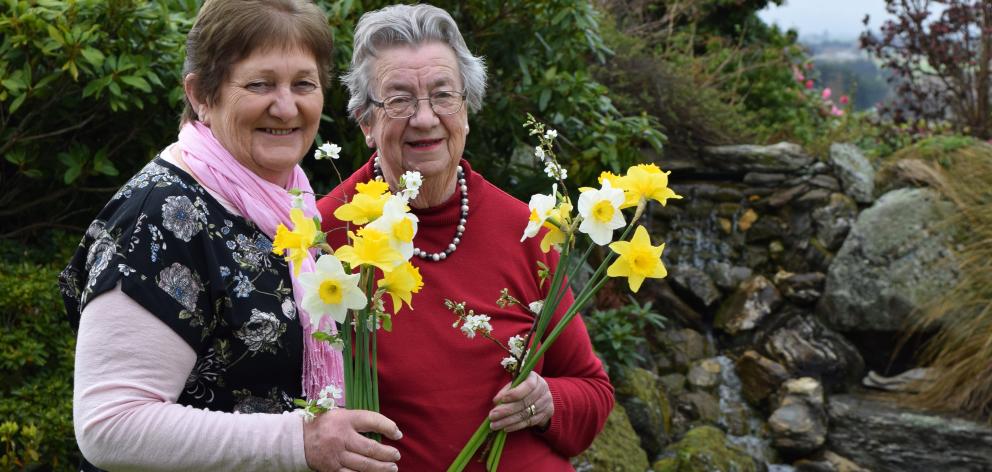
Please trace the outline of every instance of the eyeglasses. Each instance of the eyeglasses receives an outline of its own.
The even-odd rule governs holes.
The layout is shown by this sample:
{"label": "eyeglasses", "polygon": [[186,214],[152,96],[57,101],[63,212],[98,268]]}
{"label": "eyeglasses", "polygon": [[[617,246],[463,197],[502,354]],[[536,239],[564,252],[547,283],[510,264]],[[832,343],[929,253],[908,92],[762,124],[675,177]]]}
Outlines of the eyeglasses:
{"label": "eyeglasses", "polygon": [[374,105],[382,108],[388,117],[396,119],[404,119],[414,115],[418,109],[420,101],[428,100],[431,108],[435,114],[441,116],[454,114],[460,111],[466,98],[466,91],[459,92],[453,91],[441,91],[435,92],[425,98],[419,98],[408,95],[399,95],[388,97],[382,101],[369,100]]}

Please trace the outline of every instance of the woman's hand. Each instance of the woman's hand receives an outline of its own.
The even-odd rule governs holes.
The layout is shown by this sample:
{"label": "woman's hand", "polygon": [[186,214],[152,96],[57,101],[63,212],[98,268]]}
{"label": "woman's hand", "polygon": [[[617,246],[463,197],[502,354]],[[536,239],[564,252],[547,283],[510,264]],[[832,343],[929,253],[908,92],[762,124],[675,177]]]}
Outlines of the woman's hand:
{"label": "woman's hand", "polygon": [[402,439],[402,435],[395,423],[379,413],[361,410],[333,409],[317,416],[313,421],[304,423],[304,444],[306,461],[310,468],[319,472],[358,471],[398,471],[396,463],[400,458],[399,450],[363,436],[363,432],[375,432],[394,440]]}
{"label": "woman's hand", "polygon": [[496,405],[489,413],[492,430],[503,430],[511,432],[534,426],[542,429],[547,428],[554,413],[554,403],[547,382],[538,374],[531,372],[525,381],[516,387],[511,389],[509,384],[503,387],[493,400]]}

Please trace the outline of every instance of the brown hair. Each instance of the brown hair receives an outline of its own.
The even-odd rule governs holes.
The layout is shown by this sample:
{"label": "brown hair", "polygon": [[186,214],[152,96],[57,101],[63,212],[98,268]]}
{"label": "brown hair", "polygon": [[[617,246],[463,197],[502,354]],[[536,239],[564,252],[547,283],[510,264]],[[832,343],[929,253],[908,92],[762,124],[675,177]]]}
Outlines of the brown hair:
{"label": "brown hair", "polygon": [[[313,54],[318,67],[320,85],[326,91],[330,84],[333,40],[326,15],[310,0],[206,0],[198,14],[194,25],[187,36],[185,60],[182,73],[184,79],[189,74],[195,74],[197,99],[211,105],[218,101],[222,84],[228,79],[232,66],[257,51],[283,48],[304,50]],[[186,97],[180,125],[197,120],[197,114]]]}

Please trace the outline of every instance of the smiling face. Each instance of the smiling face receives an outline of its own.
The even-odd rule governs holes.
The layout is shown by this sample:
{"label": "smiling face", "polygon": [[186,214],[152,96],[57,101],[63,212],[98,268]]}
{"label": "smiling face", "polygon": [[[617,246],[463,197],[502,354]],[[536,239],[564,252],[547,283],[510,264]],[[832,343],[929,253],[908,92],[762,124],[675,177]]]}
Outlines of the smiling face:
{"label": "smiling face", "polygon": [[[395,185],[398,177],[405,171],[419,171],[425,179],[421,192],[426,195],[437,194],[435,200],[445,198],[453,192],[457,166],[463,152],[467,133],[467,110],[465,106],[453,115],[436,115],[426,100],[419,102],[416,113],[408,118],[398,119],[388,117],[380,107],[374,107],[371,122],[362,125],[363,132],[370,137],[378,151],[384,176],[391,185]],[[381,101],[393,96],[402,95],[424,98],[439,91],[462,92],[464,87],[455,55],[450,47],[442,43],[432,42],[420,45],[392,47],[379,52],[374,66],[373,99]]]}
{"label": "smiling face", "polygon": [[317,131],[323,103],[323,93],[319,81],[318,66],[312,54],[298,49],[276,49],[256,52],[232,66],[227,82],[221,86],[218,102],[211,105],[197,102],[193,106],[204,106],[200,118],[208,125],[219,142],[243,165],[264,179],[284,187],[293,170],[311,146]]}

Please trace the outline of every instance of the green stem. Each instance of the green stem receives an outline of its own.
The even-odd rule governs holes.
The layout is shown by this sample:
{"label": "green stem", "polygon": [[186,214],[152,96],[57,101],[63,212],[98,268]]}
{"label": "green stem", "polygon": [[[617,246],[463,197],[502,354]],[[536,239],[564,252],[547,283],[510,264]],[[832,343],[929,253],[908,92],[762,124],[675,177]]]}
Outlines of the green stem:
{"label": "green stem", "polygon": [[447,470],[447,472],[459,472],[463,470],[479,448],[485,441],[490,432],[490,421],[487,417],[477,429]]}
{"label": "green stem", "polygon": [[506,441],[507,437],[507,434],[505,430],[501,430],[497,433],[487,458],[487,462],[486,466],[488,472],[494,472],[497,470]]}

